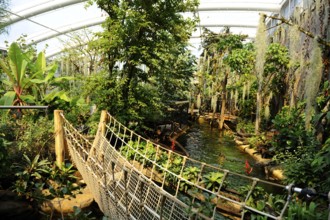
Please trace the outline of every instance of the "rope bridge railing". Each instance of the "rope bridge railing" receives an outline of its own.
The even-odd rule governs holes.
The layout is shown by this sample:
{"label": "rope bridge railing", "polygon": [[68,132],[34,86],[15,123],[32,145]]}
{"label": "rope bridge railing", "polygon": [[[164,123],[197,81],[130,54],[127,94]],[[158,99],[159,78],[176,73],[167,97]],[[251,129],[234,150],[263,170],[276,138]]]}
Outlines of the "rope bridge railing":
{"label": "rope bridge railing", "polygon": [[[142,137],[123,125],[108,113],[103,112],[98,130],[93,143],[84,138],[63,116],[64,128],[69,151],[73,160],[103,213],[112,219],[222,219],[224,215],[234,219],[247,219],[264,216],[270,219],[282,219],[292,198],[293,190],[292,185],[285,186],[236,173],[197,161],[162,147]],[[265,194],[263,188],[270,190],[272,194]],[[271,208],[270,203],[277,204]],[[267,199],[267,203],[263,202]]]}

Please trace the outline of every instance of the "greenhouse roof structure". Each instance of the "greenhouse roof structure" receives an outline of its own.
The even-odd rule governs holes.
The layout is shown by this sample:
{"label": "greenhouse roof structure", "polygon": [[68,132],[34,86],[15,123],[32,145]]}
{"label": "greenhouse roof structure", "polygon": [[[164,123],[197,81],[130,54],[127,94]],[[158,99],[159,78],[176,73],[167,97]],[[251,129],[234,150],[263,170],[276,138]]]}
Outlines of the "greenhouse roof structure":
{"label": "greenhouse roof structure", "polygon": [[[11,0],[8,11],[10,15],[8,20],[7,33],[0,35],[0,47],[5,49],[5,41],[12,42],[16,40],[22,35],[26,35],[26,40],[28,44],[36,44],[38,50],[44,49],[47,44],[46,56],[52,56],[59,53],[63,48],[62,44],[64,40],[70,37],[69,33],[83,29],[88,29],[90,33],[101,30],[100,24],[105,20],[106,14],[99,9],[95,4],[86,8],[86,0]],[[274,13],[284,15],[289,14],[296,4],[303,4],[304,0],[200,0],[200,5],[198,9],[198,14],[200,21],[195,32],[193,33],[190,41],[192,50],[200,50],[200,47],[202,27],[206,27],[212,31],[218,32],[225,27],[230,27],[231,33],[247,34],[251,40],[255,37],[257,27],[260,13]]]}

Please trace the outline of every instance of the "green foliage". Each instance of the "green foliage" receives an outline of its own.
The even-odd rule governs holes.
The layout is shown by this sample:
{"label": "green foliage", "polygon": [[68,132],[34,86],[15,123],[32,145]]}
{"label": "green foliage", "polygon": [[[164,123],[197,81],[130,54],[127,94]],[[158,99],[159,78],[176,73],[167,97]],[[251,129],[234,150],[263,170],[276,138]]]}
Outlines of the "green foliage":
{"label": "green foliage", "polygon": [[[2,132],[1,134],[1,129],[0,131],[0,170],[2,171],[0,174],[0,178],[4,177],[4,176],[8,175],[8,172],[10,167],[10,163],[8,155],[8,149],[7,149],[10,144],[4,137],[5,136]],[[1,184],[0,186],[1,188]]]}
{"label": "green foliage", "polygon": [[298,147],[303,147],[307,146],[311,143],[309,138],[310,136],[305,129],[305,124],[303,111],[303,107],[301,104],[299,107],[290,109],[288,106],[283,107],[281,111],[276,116],[273,121],[274,129],[276,129],[277,133],[273,138],[273,142],[272,144],[275,150],[277,159],[281,160],[285,159],[286,156],[290,154],[294,154]]}
{"label": "green foliage", "polygon": [[[271,212],[276,215],[280,215],[281,211],[283,208],[286,201],[285,201],[281,195],[275,195],[267,193],[262,187],[256,186],[258,187],[255,187],[251,194],[249,198],[247,199],[246,204],[255,209],[261,211],[268,212],[268,214],[271,210]],[[251,186],[244,186],[239,189],[240,194],[243,196],[242,199],[245,199],[246,194],[247,195],[251,188]],[[252,212],[245,210],[251,215],[251,219],[256,219],[260,220],[267,219],[267,217],[259,215],[253,212]]]}
{"label": "green foliage", "polygon": [[0,104],[5,105],[23,105],[24,103],[33,104],[40,104],[51,105],[54,101],[55,98],[66,101],[70,101],[66,92],[60,89],[63,82],[72,78],[64,77],[55,77],[55,72],[57,71],[57,67],[56,63],[47,64],[44,52],[41,52],[37,55],[34,49],[30,47],[25,48],[24,43],[24,38],[19,41],[12,43],[9,48],[8,57],[0,60],[0,66],[4,73],[6,74],[7,78],[3,79],[4,87],[6,93],[0,98]]}
{"label": "green foliage", "polygon": [[53,122],[46,117],[40,117],[36,120],[28,116],[24,116],[21,121],[17,121],[15,132],[17,144],[17,149],[20,155],[23,153],[28,155],[29,157],[33,157],[38,154],[43,156],[47,156],[50,160],[52,158],[49,157],[54,150],[53,149],[54,139]]}
{"label": "green foliage", "polygon": [[157,0],[152,3],[147,3],[141,0],[128,2],[124,1],[114,1],[110,4],[103,0],[96,0],[89,3],[94,2],[109,15],[104,25],[104,32],[98,33],[99,39],[90,45],[101,53],[103,57],[102,63],[107,71],[107,76],[100,80],[100,85],[90,86],[91,90],[96,89],[92,94],[96,99],[90,98],[101,109],[107,109],[121,121],[126,124],[133,122],[138,125],[137,129],[143,128],[143,120],[158,120],[163,117],[165,104],[174,99],[186,99],[185,95],[194,69],[194,58],[186,48],[192,30],[197,19],[186,18],[179,12],[188,11],[195,11],[198,4],[197,0],[181,1],[165,1]]}
{"label": "green foliage", "polygon": [[289,56],[288,49],[280,44],[276,43],[273,43],[268,46],[266,54],[266,59],[264,69],[264,74],[265,80],[266,78],[270,85],[266,84],[266,85],[270,91],[271,91],[276,95],[282,95],[282,97],[285,93],[286,87],[285,80],[285,76],[288,70],[289,60],[290,62]]}
{"label": "green foliage", "polygon": [[[74,184],[77,179],[75,175],[76,170],[71,163],[64,164],[60,167],[53,165],[51,168],[51,163],[46,159],[40,161],[40,155],[35,156],[32,161],[27,155],[23,155],[23,163],[16,164],[15,168],[16,172],[17,179],[13,188],[18,194],[32,199],[42,199],[48,196],[52,198],[57,197],[64,197],[64,195],[69,195],[74,196],[73,192],[79,187],[77,184]],[[51,195],[47,195],[44,190],[47,189],[50,194]]]}
{"label": "green foliage", "polygon": [[206,174],[202,176],[204,177],[203,178],[202,183],[206,185],[205,186],[206,188],[211,190],[215,192],[218,190],[222,181],[224,174],[219,172],[210,172]]}
{"label": "green foliage", "polygon": [[25,74],[26,74],[26,69],[28,65],[29,59],[29,54],[26,54],[22,51],[17,43],[12,43],[9,48],[8,55],[8,62],[7,62],[0,58],[0,66],[4,72],[7,76],[9,80],[3,82],[11,87],[12,91],[3,95],[5,96],[0,101],[4,105],[8,105],[23,104],[24,95],[23,92],[25,88],[28,85],[29,81]]}
{"label": "green foliage", "polygon": [[237,49],[242,49],[243,47],[243,40],[246,39],[247,35],[234,34],[230,33],[230,29],[229,28],[222,30],[222,34],[217,34],[211,31],[206,28],[204,28],[202,37],[204,39],[202,43],[203,48],[205,48],[205,52],[212,56],[217,53],[223,54],[227,51],[231,51]]}
{"label": "green foliage", "polygon": [[328,214],[328,210],[322,210],[318,209],[317,205],[313,202],[308,203],[299,201],[295,201],[291,202],[288,208],[288,210],[287,217],[284,219],[291,220],[308,220],[312,219],[315,220],[319,220],[326,219]]}
{"label": "green foliage", "polygon": [[315,157],[316,152],[314,148],[308,146],[302,147],[298,146],[293,154],[289,154],[285,155],[285,163],[283,163],[284,171],[285,178],[284,183],[288,184],[294,182],[296,186],[305,187],[316,187],[319,183],[320,178],[319,173],[316,172],[312,166],[312,163]]}
{"label": "green foliage", "polygon": [[77,178],[74,174],[76,171],[73,166],[72,164],[68,163],[64,164],[64,163],[59,167],[55,165],[54,165],[50,173],[49,179],[51,180],[49,188],[50,193],[56,197],[64,197],[64,195],[73,195],[73,191],[77,188],[73,183],[75,183]]}
{"label": "green foliage", "polygon": [[284,107],[281,112],[273,119],[274,127],[278,132],[273,138],[273,142],[272,144],[276,152],[274,159],[283,164],[284,168],[284,173],[286,177],[285,182],[290,183],[294,182],[297,185],[303,187],[313,187],[322,190],[330,190],[330,182],[329,178],[323,178],[328,171],[330,166],[328,149],[329,147],[329,141],[326,142],[320,151],[318,151],[320,145],[312,134],[311,132],[306,131],[303,110],[303,106],[301,105],[296,108],[291,109],[288,107]]}
{"label": "green foliage", "polygon": [[319,178],[317,182],[320,191],[326,192],[330,191],[330,175],[329,177],[330,169],[330,138],[327,139],[327,140],[320,151],[315,155],[311,164],[311,168],[313,173],[317,173]]}
{"label": "green foliage", "polygon": [[[201,170],[197,167],[189,166],[191,167],[185,167],[183,173],[182,172],[182,177],[186,180],[187,180],[195,184],[196,182],[197,184],[199,174]],[[180,190],[185,191],[183,192],[189,191],[187,190],[191,188],[191,185],[184,181],[183,180],[180,184]]]}
{"label": "green foliage", "polygon": [[242,48],[234,49],[228,56],[225,60],[226,63],[231,67],[232,71],[234,71],[239,74],[244,75],[248,75],[253,74],[254,70],[255,58],[255,54],[253,46],[253,44],[245,44]]}
{"label": "green foliage", "polygon": [[244,120],[239,120],[236,126],[236,129],[237,131],[251,134],[254,133],[254,126],[253,122],[249,121],[250,120],[246,120],[242,119]]}
{"label": "green foliage", "polygon": [[204,199],[203,201],[199,203],[200,202],[195,203],[195,205],[198,210],[198,212],[200,212],[204,215],[210,217],[212,217],[213,211],[214,211],[215,203],[211,201],[214,200],[216,196],[213,194],[211,195],[207,193],[203,193],[203,197]]}
{"label": "green foliage", "polygon": [[35,194],[41,194],[41,190],[42,190],[46,181],[46,177],[50,171],[49,164],[51,163],[47,160],[39,160],[40,155],[35,156],[33,160],[31,160],[25,155],[23,155],[23,164],[17,164],[16,167],[19,171],[15,174],[18,178],[15,184],[14,189],[19,195],[23,195],[27,198],[31,198],[35,197]]}

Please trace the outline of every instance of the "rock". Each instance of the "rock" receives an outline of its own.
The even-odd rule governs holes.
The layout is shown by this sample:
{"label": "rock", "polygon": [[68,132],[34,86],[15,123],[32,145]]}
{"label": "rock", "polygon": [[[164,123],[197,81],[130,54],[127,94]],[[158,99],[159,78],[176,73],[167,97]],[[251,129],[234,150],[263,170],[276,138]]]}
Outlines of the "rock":
{"label": "rock", "polygon": [[55,198],[51,200],[44,202],[41,206],[41,210],[46,213],[51,213],[54,211],[56,212],[65,214],[66,213],[70,213],[74,212],[74,211],[73,207],[76,206],[82,209],[88,207],[93,203],[94,199],[87,187],[83,189],[81,194],[76,194],[75,197]]}
{"label": "rock", "polygon": [[22,198],[18,197],[15,193],[10,191],[0,190],[0,219],[13,220],[32,220],[39,219],[38,212],[38,210],[32,206],[31,202],[30,202]]}

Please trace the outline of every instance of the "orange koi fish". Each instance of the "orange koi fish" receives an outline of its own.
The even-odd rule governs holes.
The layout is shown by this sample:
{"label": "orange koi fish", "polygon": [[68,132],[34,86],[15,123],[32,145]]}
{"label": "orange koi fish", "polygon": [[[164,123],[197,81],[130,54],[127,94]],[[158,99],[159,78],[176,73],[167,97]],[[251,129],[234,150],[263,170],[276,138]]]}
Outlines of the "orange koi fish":
{"label": "orange koi fish", "polygon": [[247,159],[246,158],[245,165],[246,172],[248,175],[252,172],[253,168],[254,167],[251,167]]}

